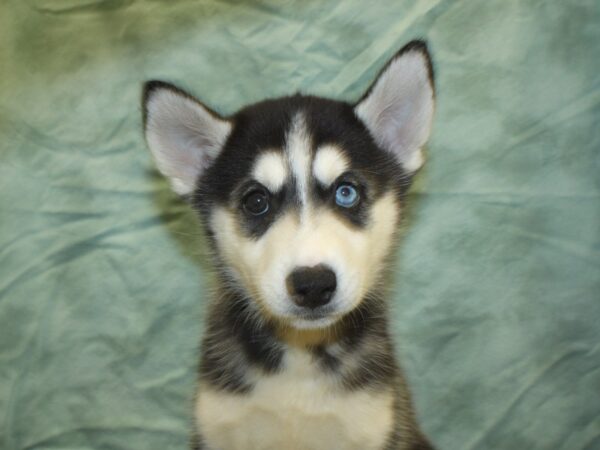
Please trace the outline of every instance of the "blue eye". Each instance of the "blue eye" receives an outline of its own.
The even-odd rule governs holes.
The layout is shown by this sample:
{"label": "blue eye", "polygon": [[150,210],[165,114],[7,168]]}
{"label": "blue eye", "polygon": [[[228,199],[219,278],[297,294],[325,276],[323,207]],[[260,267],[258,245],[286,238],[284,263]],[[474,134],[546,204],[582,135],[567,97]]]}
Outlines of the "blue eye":
{"label": "blue eye", "polygon": [[358,203],[359,197],[358,191],[355,187],[350,184],[345,183],[339,185],[336,190],[335,197],[336,203],[340,206],[345,208],[349,208],[354,206]]}

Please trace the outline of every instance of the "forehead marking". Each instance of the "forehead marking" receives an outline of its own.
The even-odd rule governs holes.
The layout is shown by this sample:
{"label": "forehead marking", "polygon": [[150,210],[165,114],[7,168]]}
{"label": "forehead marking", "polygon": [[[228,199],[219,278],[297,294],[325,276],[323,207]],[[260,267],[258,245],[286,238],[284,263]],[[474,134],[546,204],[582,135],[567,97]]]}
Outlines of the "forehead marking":
{"label": "forehead marking", "polygon": [[313,164],[313,174],[318,181],[325,186],[329,186],[342,174],[348,170],[349,166],[348,160],[339,148],[331,145],[329,145],[318,148]]}
{"label": "forehead marking", "polygon": [[308,209],[308,193],[311,157],[310,152],[311,139],[308,133],[303,115],[299,112],[293,120],[290,130],[287,136],[286,150],[290,167],[296,181],[296,188],[301,205],[302,217],[304,217]]}
{"label": "forehead marking", "polygon": [[288,175],[288,172],[285,160],[281,154],[274,151],[270,151],[260,155],[254,165],[252,174],[255,179],[266,187],[272,192],[278,192],[283,186]]}

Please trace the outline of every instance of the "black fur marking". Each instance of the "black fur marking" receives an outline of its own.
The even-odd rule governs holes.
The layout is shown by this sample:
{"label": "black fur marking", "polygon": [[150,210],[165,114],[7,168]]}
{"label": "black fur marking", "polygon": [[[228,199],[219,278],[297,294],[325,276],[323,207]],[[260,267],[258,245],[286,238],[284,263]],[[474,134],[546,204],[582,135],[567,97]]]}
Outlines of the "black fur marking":
{"label": "black fur marking", "polygon": [[381,349],[376,353],[367,354],[366,351],[361,361],[360,367],[348,374],[344,378],[344,385],[350,390],[357,390],[368,386],[381,385],[381,386],[388,385],[397,374],[397,368],[391,343],[384,341],[377,343],[389,348]]}
{"label": "black fur marking", "polygon": [[311,349],[315,357],[319,362],[324,371],[329,372],[336,372],[340,367],[341,363],[339,358],[333,355],[327,350],[325,346],[320,345]]}
{"label": "black fur marking", "polygon": [[198,430],[196,430],[196,432],[192,434],[191,441],[191,450],[207,450],[207,448],[204,443],[202,439]]}
{"label": "black fur marking", "polygon": [[[435,448],[429,443],[427,439],[418,432],[414,435],[404,430],[396,428],[389,437],[384,447],[384,450],[396,450],[400,449],[407,450],[435,450]],[[405,421],[410,420],[415,421],[414,417],[408,418],[397,417],[398,422],[403,419]]]}
{"label": "black fur marking", "polygon": [[202,211],[206,203],[216,203],[230,205],[238,200],[232,196],[238,186],[247,179],[259,154],[265,151],[282,150],[285,146],[286,134],[290,127],[293,116],[298,107],[290,97],[278,100],[272,100],[259,103],[243,109],[231,118],[234,127],[221,153],[213,165],[199,181],[196,196],[196,204]]}
{"label": "black fur marking", "polygon": [[248,191],[260,184],[252,181],[242,185],[239,193],[235,192],[232,196],[234,202],[239,200],[238,211],[238,221],[246,235],[252,238],[257,239],[265,233],[269,228],[285,210],[288,203],[291,190],[285,185],[279,192],[273,193],[268,192],[269,200],[269,210],[264,215],[256,216],[249,215],[244,209],[241,202]]}
{"label": "black fur marking", "polygon": [[208,328],[202,346],[202,356],[199,371],[202,379],[217,388],[230,392],[243,394],[249,392],[252,388],[245,377],[249,366],[258,367],[266,373],[274,373],[280,368],[283,355],[283,349],[280,343],[275,339],[272,327],[258,318],[258,312],[254,310],[251,301],[242,295],[232,291],[228,291],[223,293],[219,303],[214,305],[214,309],[209,312]]}
{"label": "black fur marking", "polygon": [[398,376],[399,370],[395,362],[394,347],[388,332],[388,326],[386,308],[380,298],[372,296],[364,299],[358,307],[343,319],[344,332],[340,343],[348,358],[356,358],[361,362],[353,370],[344,372],[343,382],[347,389],[356,390],[369,386],[382,386],[391,384],[394,378]]}
{"label": "black fur marking", "polygon": [[218,335],[213,337],[209,334],[204,338],[202,347],[203,349],[199,367],[200,378],[214,387],[221,390],[233,393],[243,394],[251,391],[252,387],[246,380],[245,376],[247,369],[245,365],[235,360],[233,355],[226,361],[223,360],[223,355],[219,348],[219,342],[214,341],[218,339]]}
{"label": "black fur marking", "polygon": [[249,362],[263,369],[264,373],[276,373],[280,368],[283,355],[283,350],[280,344],[276,340],[272,328],[266,325],[262,325],[248,326],[248,324],[241,324],[239,318],[236,320],[238,324],[234,330],[238,339],[244,350]]}
{"label": "black fur marking", "polygon": [[409,450],[434,450],[434,448],[430,443],[423,439],[423,440],[416,442],[411,446]]}

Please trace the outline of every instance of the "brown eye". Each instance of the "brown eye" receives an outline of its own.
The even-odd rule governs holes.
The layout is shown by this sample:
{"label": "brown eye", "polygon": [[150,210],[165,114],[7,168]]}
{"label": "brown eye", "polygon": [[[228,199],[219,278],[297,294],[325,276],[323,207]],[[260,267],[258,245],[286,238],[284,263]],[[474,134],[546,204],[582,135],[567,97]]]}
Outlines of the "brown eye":
{"label": "brown eye", "polygon": [[255,190],[246,195],[243,200],[243,207],[246,212],[251,215],[257,216],[265,214],[269,209],[269,199],[266,192],[259,190]]}

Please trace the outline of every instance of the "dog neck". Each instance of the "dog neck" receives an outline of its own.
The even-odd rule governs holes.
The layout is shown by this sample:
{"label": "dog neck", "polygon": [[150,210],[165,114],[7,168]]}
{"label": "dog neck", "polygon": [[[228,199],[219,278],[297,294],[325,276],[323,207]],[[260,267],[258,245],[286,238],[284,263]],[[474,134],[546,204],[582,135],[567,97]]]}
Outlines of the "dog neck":
{"label": "dog neck", "polygon": [[200,371],[205,381],[223,389],[234,391],[243,391],[251,388],[246,382],[245,375],[252,366],[267,374],[280,372],[285,353],[295,348],[310,353],[325,371],[337,371],[345,365],[358,368],[350,373],[348,368],[347,384],[356,385],[385,382],[397,373],[392,341],[389,337],[386,302],[374,293],[370,294],[360,305],[331,328],[320,330],[297,330],[270,320],[256,307],[256,303],[242,294],[230,288],[223,288],[212,303],[207,317]]}

